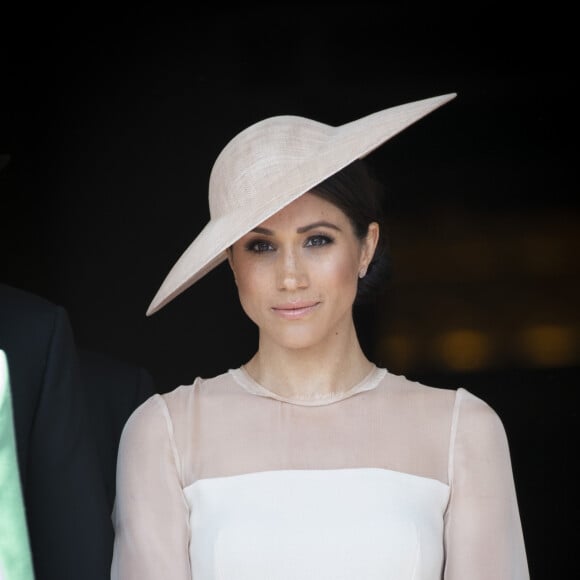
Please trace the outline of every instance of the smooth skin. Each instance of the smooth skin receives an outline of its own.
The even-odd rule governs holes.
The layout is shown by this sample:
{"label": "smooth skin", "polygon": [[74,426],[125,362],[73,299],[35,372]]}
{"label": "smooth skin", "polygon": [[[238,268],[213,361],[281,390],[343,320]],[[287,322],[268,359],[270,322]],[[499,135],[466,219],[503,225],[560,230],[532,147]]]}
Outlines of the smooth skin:
{"label": "smooth skin", "polygon": [[375,367],[362,352],[355,328],[352,311],[359,275],[365,273],[372,258],[379,238],[379,225],[373,221],[363,241],[356,237],[352,224],[344,212],[328,201],[310,192],[297,199],[236,242],[228,252],[228,260],[234,274],[242,308],[259,329],[259,344],[257,352],[244,367],[254,380],[274,392],[287,397],[314,397],[344,391],[361,381]]}

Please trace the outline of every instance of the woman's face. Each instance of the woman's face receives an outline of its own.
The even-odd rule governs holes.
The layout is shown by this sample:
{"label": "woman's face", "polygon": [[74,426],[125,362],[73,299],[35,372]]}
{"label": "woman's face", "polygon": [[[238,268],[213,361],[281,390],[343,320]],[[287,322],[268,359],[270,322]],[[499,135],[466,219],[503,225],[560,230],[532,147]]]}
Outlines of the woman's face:
{"label": "woman's face", "polygon": [[356,237],[350,219],[333,204],[311,193],[306,193],[236,242],[229,252],[229,261],[234,273],[242,307],[251,320],[260,328],[260,341],[270,340],[282,346],[295,349],[313,346],[336,334],[350,330],[352,323],[352,306],[356,295],[359,271],[366,269],[373,255],[378,238],[378,224],[372,223],[366,238],[362,241]]}

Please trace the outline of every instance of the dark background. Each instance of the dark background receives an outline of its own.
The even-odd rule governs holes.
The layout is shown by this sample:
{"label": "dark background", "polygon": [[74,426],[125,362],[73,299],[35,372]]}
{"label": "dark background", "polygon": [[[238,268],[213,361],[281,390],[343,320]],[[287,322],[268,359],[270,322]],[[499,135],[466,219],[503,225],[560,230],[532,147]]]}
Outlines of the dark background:
{"label": "dark background", "polygon": [[389,106],[454,91],[458,97],[384,145],[368,158],[387,183],[386,206],[394,271],[385,297],[356,313],[363,347],[380,365],[426,383],[449,388],[464,386],[487,400],[500,413],[509,435],[532,578],[557,578],[572,570],[578,513],[572,474],[577,453],[580,352],[579,202],[576,182],[576,62],[573,56],[572,16],[551,5],[549,11],[511,4],[462,7],[350,3],[335,5],[248,5],[227,9],[144,5],[133,9],[93,5],[78,13],[58,6],[40,9],[6,8],[1,23],[3,43],[0,152],[11,157],[0,174],[1,281],[32,291],[67,307],[79,344],[148,368],[161,392],[241,364],[253,353],[256,331],[241,312],[228,270],[222,265],[151,318],[143,315],[167,271],[207,221],[207,180],[215,155],[236,132],[265,116],[295,113],[338,125]]}

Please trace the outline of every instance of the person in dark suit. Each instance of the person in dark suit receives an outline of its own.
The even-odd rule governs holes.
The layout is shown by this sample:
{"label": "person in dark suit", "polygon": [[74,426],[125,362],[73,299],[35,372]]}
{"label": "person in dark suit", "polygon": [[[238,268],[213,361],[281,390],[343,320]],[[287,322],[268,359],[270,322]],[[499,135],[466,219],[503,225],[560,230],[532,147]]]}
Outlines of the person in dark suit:
{"label": "person in dark suit", "polygon": [[139,405],[156,392],[152,375],[144,368],[118,359],[105,353],[78,348],[82,381],[89,410],[91,424],[95,437],[100,468],[106,492],[109,510],[112,514],[116,490],[115,486],[117,454],[122,430],[130,415]]}
{"label": "person in dark suit", "polygon": [[37,295],[0,283],[0,349],[5,351],[11,374],[13,409],[18,462],[36,580],[102,580],[109,577],[113,537],[109,506],[81,379],[77,349],[68,314],[64,308]]}

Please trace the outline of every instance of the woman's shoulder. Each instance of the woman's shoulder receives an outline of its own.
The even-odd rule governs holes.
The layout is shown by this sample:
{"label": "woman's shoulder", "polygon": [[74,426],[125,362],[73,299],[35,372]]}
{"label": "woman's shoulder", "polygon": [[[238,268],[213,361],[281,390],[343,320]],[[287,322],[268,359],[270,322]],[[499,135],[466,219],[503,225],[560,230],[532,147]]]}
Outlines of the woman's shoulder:
{"label": "woman's shoulder", "polygon": [[230,370],[208,377],[198,375],[191,383],[180,385],[169,391],[165,392],[160,395],[162,400],[169,406],[183,404],[187,401],[193,398],[212,396],[224,391],[231,390],[232,384],[231,371]]}
{"label": "woman's shoulder", "polygon": [[429,382],[400,375],[388,373],[385,382],[389,396],[406,406],[411,405],[418,410],[422,410],[426,413],[433,415],[439,410],[447,415],[454,414],[458,420],[459,416],[468,416],[472,419],[479,419],[485,421],[497,421],[498,417],[496,412],[489,403],[468,389],[460,385],[432,386]]}
{"label": "woman's shoulder", "polygon": [[231,382],[228,378],[229,372],[224,373],[210,377],[197,376],[191,383],[180,385],[168,391],[155,393],[146,399],[137,407],[133,411],[125,425],[125,431],[134,430],[141,430],[141,426],[149,426],[153,424],[162,424],[172,431],[175,425],[181,421],[183,417],[189,415],[194,405],[199,404],[200,399],[207,399],[227,389]]}
{"label": "woman's shoulder", "polygon": [[423,400],[430,404],[438,402],[445,402],[452,405],[457,397],[462,388],[455,386],[435,386],[423,381],[419,378],[412,378],[402,374],[396,374],[388,372],[384,381],[384,385],[391,396],[400,398],[408,401],[412,400],[416,402]]}
{"label": "woman's shoulder", "polygon": [[140,413],[148,413],[163,414],[173,421],[179,420],[180,417],[192,415],[196,409],[200,412],[203,407],[203,412],[207,417],[214,411],[219,411],[228,400],[233,404],[236,397],[243,393],[233,378],[231,369],[210,377],[198,376],[190,383],[180,385],[171,390],[154,395],[144,402],[141,406]]}

